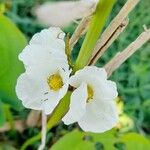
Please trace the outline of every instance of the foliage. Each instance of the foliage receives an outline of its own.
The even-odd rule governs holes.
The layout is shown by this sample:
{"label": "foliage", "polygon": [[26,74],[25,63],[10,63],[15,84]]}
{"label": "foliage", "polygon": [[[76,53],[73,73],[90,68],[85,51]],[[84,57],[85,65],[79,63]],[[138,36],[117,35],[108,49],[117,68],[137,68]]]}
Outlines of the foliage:
{"label": "foliage", "polygon": [[1,113],[0,118],[0,127],[3,126],[6,120],[5,112],[4,109],[4,105],[1,101],[0,99],[0,115]]}
{"label": "foliage", "polygon": [[67,134],[63,137],[55,144],[52,146],[51,150],[58,150],[63,149],[70,150],[68,149],[77,150],[96,150],[94,149],[101,150],[134,150],[134,149],[138,150],[142,150],[146,149],[148,150],[150,146],[150,142],[145,138],[135,133],[128,133],[121,136],[117,136],[115,130],[112,130],[101,134],[91,133],[87,133],[76,130],[73,131]]}
{"label": "foliage", "polygon": [[3,103],[10,104],[13,108],[18,110],[22,108],[21,106],[22,106],[20,102],[17,98],[15,92],[16,79],[17,79],[21,72],[22,73],[24,70],[24,68],[22,64],[18,59],[18,55],[19,53],[24,47],[26,43],[26,40],[24,36],[12,22],[6,17],[2,15],[0,15],[0,34],[2,38],[0,38],[0,83],[0,101],[1,105],[0,106],[0,111],[3,112],[1,116],[0,117],[0,124],[3,124],[5,119],[4,115],[5,115],[3,107],[4,106]]}

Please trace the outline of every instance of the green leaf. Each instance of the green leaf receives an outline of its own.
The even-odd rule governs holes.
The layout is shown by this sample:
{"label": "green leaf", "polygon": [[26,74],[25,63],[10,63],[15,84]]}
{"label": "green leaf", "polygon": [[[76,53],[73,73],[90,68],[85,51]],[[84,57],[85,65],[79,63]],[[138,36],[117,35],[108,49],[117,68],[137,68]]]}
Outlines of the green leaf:
{"label": "green leaf", "polygon": [[126,135],[122,137],[122,142],[124,142],[126,146],[126,150],[150,150],[150,141],[142,136],[136,133],[130,133],[126,134]]}
{"label": "green leaf", "polygon": [[0,99],[0,127],[4,125],[6,121],[5,110],[4,109],[4,105]]}
{"label": "green leaf", "polygon": [[64,149],[69,150],[67,149],[76,150],[94,150],[98,149],[103,150],[136,150],[148,150],[150,147],[150,143],[147,139],[140,135],[135,133],[129,133],[123,136],[116,136],[116,133],[118,133],[114,130],[108,131],[104,133],[87,133],[76,130],[72,131],[72,132],[67,134],[63,137],[49,149],[54,150],[59,150]]}
{"label": "green leaf", "polygon": [[2,15],[0,15],[0,98],[1,98],[3,102],[7,103],[14,107],[16,109],[20,109],[22,105],[21,106],[21,102],[17,99],[17,97],[15,93],[15,89],[16,81],[18,77],[24,70],[23,64],[18,60],[18,55],[26,45],[26,39],[24,36],[16,26],[6,17]]}
{"label": "green leaf", "polygon": [[77,130],[76,130],[72,132],[67,134],[62,138],[55,144],[52,146],[51,150],[69,149],[76,150],[95,150],[97,146],[98,147],[100,146],[107,150],[113,150],[115,149],[114,146],[115,143],[119,141],[118,140],[115,136],[114,134],[114,130],[107,132],[106,132],[102,134],[89,133],[81,132]]}
{"label": "green leaf", "polygon": [[98,142],[102,144],[104,149],[107,150],[115,150],[115,146],[114,148],[115,143],[117,143],[119,141],[117,137],[115,135],[116,131],[115,133],[115,130],[110,130],[112,131],[108,131],[104,133],[99,134],[95,133],[89,133],[89,134],[93,139],[93,140],[96,144]]}
{"label": "green leaf", "polygon": [[70,150],[68,149],[77,150],[82,150],[86,148],[86,150],[94,150],[93,148],[93,144],[88,141],[84,140],[85,134],[86,133],[80,132],[77,130],[76,130],[72,132],[68,134],[67,134],[62,138],[55,144],[52,146],[51,150],[57,150],[64,149],[68,150],[66,149]]}

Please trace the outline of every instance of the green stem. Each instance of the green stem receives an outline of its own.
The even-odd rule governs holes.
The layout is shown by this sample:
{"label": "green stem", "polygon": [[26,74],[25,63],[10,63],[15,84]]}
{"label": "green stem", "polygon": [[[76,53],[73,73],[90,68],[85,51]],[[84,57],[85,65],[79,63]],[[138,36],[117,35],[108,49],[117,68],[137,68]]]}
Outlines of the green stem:
{"label": "green stem", "polygon": [[[48,121],[47,126],[47,132],[55,125],[58,123],[59,123],[59,122],[63,116],[64,116],[67,111],[69,107],[70,99],[71,92],[68,92],[66,95],[60,102],[52,114]],[[40,140],[41,136],[41,131],[40,133],[29,139],[24,143],[20,149],[21,150],[25,150],[28,146],[33,144],[35,142],[39,140]]]}
{"label": "green stem", "polygon": [[103,28],[108,17],[110,13],[115,2],[115,0],[99,0],[99,2],[97,6],[95,14],[94,14],[90,24],[89,29],[86,36],[81,48],[79,54],[75,63],[74,70],[73,68],[74,72],[78,70],[84,68],[82,67],[86,66],[92,54],[92,52],[97,41]]}

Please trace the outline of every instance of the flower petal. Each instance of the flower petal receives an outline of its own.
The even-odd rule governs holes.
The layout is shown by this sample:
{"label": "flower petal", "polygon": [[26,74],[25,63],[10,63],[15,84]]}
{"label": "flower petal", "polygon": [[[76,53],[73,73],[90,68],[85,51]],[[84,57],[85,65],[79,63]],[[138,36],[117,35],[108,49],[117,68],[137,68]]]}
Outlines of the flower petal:
{"label": "flower petal", "polygon": [[69,66],[68,68],[59,68],[59,72],[63,80],[64,85],[63,86],[59,91],[59,99],[62,99],[67,92],[69,85],[69,76],[71,72],[71,70],[69,70]]}
{"label": "flower petal", "polygon": [[47,88],[45,84],[44,84],[38,80],[35,80],[29,76],[25,73],[23,74],[18,78],[16,88],[16,93],[19,99],[22,100],[24,106],[28,108],[39,110],[41,109],[41,102],[42,104],[41,100],[43,99],[44,93],[44,92],[46,89]]}
{"label": "flower petal", "polygon": [[74,76],[70,77],[70,81],[69,82],[72,86],[77,87],[83,82],[87,83],[88,84],[93,88],[94,92],[94,97],[95,99],[99,99],[99,97],[104,99],[111,100],[116,98],[118,94],[116,84],[114,82],[107,80],[107,74],[104,68],[99,68],[95,66],[89,66],[85,67],[81,70],[77,71]]}
{"label": "flower petal", "polygon": [[115,102],[113,101],[93,100],[95,101],[93,103],[89,103],[87,104],[86,113],[78,122],[78,123],[83,130],[85,131],[96,132],[100,132],[98,133],[104,132],[113,128],[116,124],[118,120],[118,116],[117,109],[115,105]]}
{"label": "flower petal", "polygon": [[[96,78],[101,78],[105,80],[107,79],[107,74],[104,68],[99,68],[95,66],[87,66],[85,67],[81,70],[77,71],[74,76],[70,77],[70,84],[75,87],[78,87],[81,83],[82,82],[88,82],[90,77],[91,80],[96,82],[97,81],[93,80],[96,76]],[[92,76],[92,80],[91,78]]]}
{"label": "flower petal", "polygon": [[60,28],[54,27],[50,27],[49,29],[45,29],[40,32],[41,33],[36,33],[32,38],[30,41],[30,45],[34,44],[38,45],[49,46],[52,48],[52,47],[57,50],[58,49],[63,49],[61,50],[65,51],[65,44],[64,40],[65,34]]}
{"label": "flower petal", "polygon": [[69,84],[69,79],[70,71],[68,69],[70,68],[59,68],[59,70],[58,70],[60,74],[61,78],[62,77],[64,85],[63,86],[59,91],[54,91],[49,89],[47,96],[47,97],[46,101],[43,101],[43,108],[45,112],[45,114],[49,114],[52,113],[52,112],[55,108],[59,102],[65,95],[67,92]]}
{"label": "flower petal", "polygon": [[78,19],[85,17],[92,14],[95,10],[98,0],[82,0],[78,1],[68,1],[56,2],[50,3],[52,2],[46,3],[38,7],[37,8],[35,12],[37,16],[39,21],[47,25],[58,26],[62,26],[66,25],[72,21]]}
{"label": "flower petal", "polygon": [[35,99],[33,100],[32,100],[28,101],[30,100],[22,101],[23,106],[30,109],[37,110],[42,110],[42,106],[41,108],[42,104],[42,103],[43,102],[39,101],[39,99]]}
{"label": "flower petal", "polygon": [[65,34],[64,33],[60,28],[52,27],[51,28],[42,30],[40,33],[35,34],[31,40],[29,45],[25,47],[21,54],[19,55],[19,59],[24,62],[25,65],[27,66],[32,64],[32,65],[36,63],[38,65],[37,63],[46,62],[48,63],[50,60],[59,59],[64,59],[64,60],[67,64],[67,57],[65,53],[65,45],[64,38]]}
{"label": "flower petal", "polygon": [[24,62],[25,65],[28,66],[32,64],[33,65],[37,65],[37,63],[41,63],[41,62],[45,64],[48,59],[49,61],[51,57],[52,57],[50,53],[47,49],[41,46],[37,45],[29,45],[27,46],[26,46],[24,50],[19,54],[19,59]]}
{"label": "flower petal", "polygon": [[95,66],[88,66],[84,67],[81,71],[81,74],[88,74],[86,75],[91,74],[93,74],[91,75],[97,76],[101,78],[107,79],[107,73],[105,69],[106,68],[99,68]]}
{"label": "flower petal", "polygon": [[82,83],[80,87],[79,87],[75,90],[74,91],[71,96],[70,107],[69,111],[68,112],[63,118],[62,121],[63,119],[64,123],[68,125],[69,124],[73,123],[77,121],[84,115],[86,106],[86,100],[88,95],[87,94],[87,85],[84,83]]}
{"label": "flower petal", "polygon": [[48,48],[44,46],[32,44],[33,45],[30,45],[26,46],[24,50],[19,55],[19,59],[24,62],[25,66],[37,65],[42,64],[46,65],[51,63],[53,61],[62,60],[67,63],[67,57],[65,53],[66,52],[57,51],[53,51],[52,48],[51,50],[49,45],[49,48]]}
{"label": "flower petal", "polygon": [[67,92],[69,84],[68,83],[64,83],[66,84],[57,92],[53,91],[49,91],[49,94],[46,96],[48,96],[47,100],[43,102],[43,109],[45,113],[45,114],[49,114],[52,113],[52,112],[58,104],[63,97],[64,97]]}
{"label": "flower petal", "polygon": [[108,80],[104,80],[100,78],[96,78],[98,79],[95,78],[95,80],[93,82],[91,78],[90,84],[94,85],[93,86],[94,92],[94,97],[95,99],[99,99],[99,96],[101,99],[110,100],[114,100],[118,95],[117,88],[115,82],[110,81]]}
{"label": "flower petal", "polygon": [[[67,84],[68,87],[69,83],[69,76],[71,72],[69,69],[69,65],[63,62],[63,60],[59,60],[59,62],[56,62],[56,61],[49,64],[50,65],[44,64],[46,65],[41,64],[33,66],[30,66],[26,68],[26,74],[35,80],[39,81],[46,84],[47,86],[47,90],[50,90],[47,83],[47,78],[52,75],[58,73],[59,73],[62,78],[64,85]],[[60,93],[61,95],[61,92]]]}
{"label": "flower petal", "polygon": [[52,113],[52,112],[55,108],[61,99],[59,99],[58,94],[59,93],[52,92],[54,93],[50,93],[48,96],[48,99],[45,101],[44,102],[42,107],[44,111],[44,113],[48,115],[48,114]]}
{"label": "flower petal", "polygon": [[41,32],[35,34],[32,38],[30,42],[30,44],[39,44],[41,45],[50,44],[49,41],[50,43],[52,38],[52,40],[56,39],[60,39],[63,40],[65,36],[64,32],[59,28],[57,27],[50,27],[50,28],[42,30]]}
{"label": "flower petal", "polygon": [[117,86],[115,82],[108,80],[107,83],[109,88],[107,93],[108,93],[110,98],[113,99],[117,98],[118,94],[117,90]]}

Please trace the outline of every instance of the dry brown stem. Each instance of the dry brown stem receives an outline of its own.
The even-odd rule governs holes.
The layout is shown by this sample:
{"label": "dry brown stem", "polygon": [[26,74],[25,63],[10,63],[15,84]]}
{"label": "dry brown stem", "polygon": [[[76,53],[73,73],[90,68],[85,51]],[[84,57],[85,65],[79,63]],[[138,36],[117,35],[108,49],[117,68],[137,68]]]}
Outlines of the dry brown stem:
{"label": "dry brown stem", "polygon": [[150,29],[147,30],[140,34],[138,38],[133,42],[125,49],[121,52],[117,53],[105,66],[106,72],[108,73],[108,77],[118,68],[119,68],[122,63],[123,63],[135,52],[150,39]]}
{"label": "dry brown stem", "polygon": [[[25,122],[22,120],[17,120],[14,122],[14,126],[15,130],[20,131],[18,132],[23,132],[25,128]],[[6,123],[3,127],[0,128],[0,133],[5,132],[11,130],[11,128],[10,123]]]}
{"label": "dry brown stem", "polygon": [[[92,56],[90,62],[89,60],[89,64],[93,64],[97,62],[96,61],[102,56],[102,54],[107,50],[102,48],[106,45],[106,44],[108,41],[117,30],[118,27],[124,22],[125,18],[127,18],[129,13],[131,12],[140,0],[128,0],[126,3],[115,18],[112,20],[110,24],[103,33],[95,48],[94,48]],[[102,53],[101,51],[102,49]]]}
{"label": "dry brown stem", "polygon": [[40,116],[41,112],[40,111],[32,110],[31,110],[27,118],[26,123],[28,127],[34,127],[38,125],[39,125],[39,124],[41,117]]}
{"label": "dry brown stem", "polygon": [[[28,127],[40,127],[41,125],[41,118],[40,113],[41,113],[40,111],[32,110],[31,112],[30,110],[29,116],[28,114],[27,120],[15,120],[14,123],[14,129],[20,132],[22,132]],[[7,122],[0,128],[0,133],[8,131],[12,129],[10,124],[11,123]]]}
{"label": "dry brown stem", "polygon": [[[107,37],[108,39],[104,45],[101,45],[102,43],[100,39],[99,39],[95,48],[95,49],[99,49],[97,52],[90,61],[88,65],[94,65],[97,61],[103,54],[111,45],[118,37],[125,29],[127,26],[129,21],[128,18],[124,20],[117,28],[114,32],[109,38]],[[100,49],[98,48],[101,47]]]}
{"label": "dry brown stem", "polygon": [[82,19],[75,31],[72,36],[70,40],[70,45],[72,49],[74,46],[82,35],[86,32],[89,24],[90,20],[91,17],[86,17]]}

